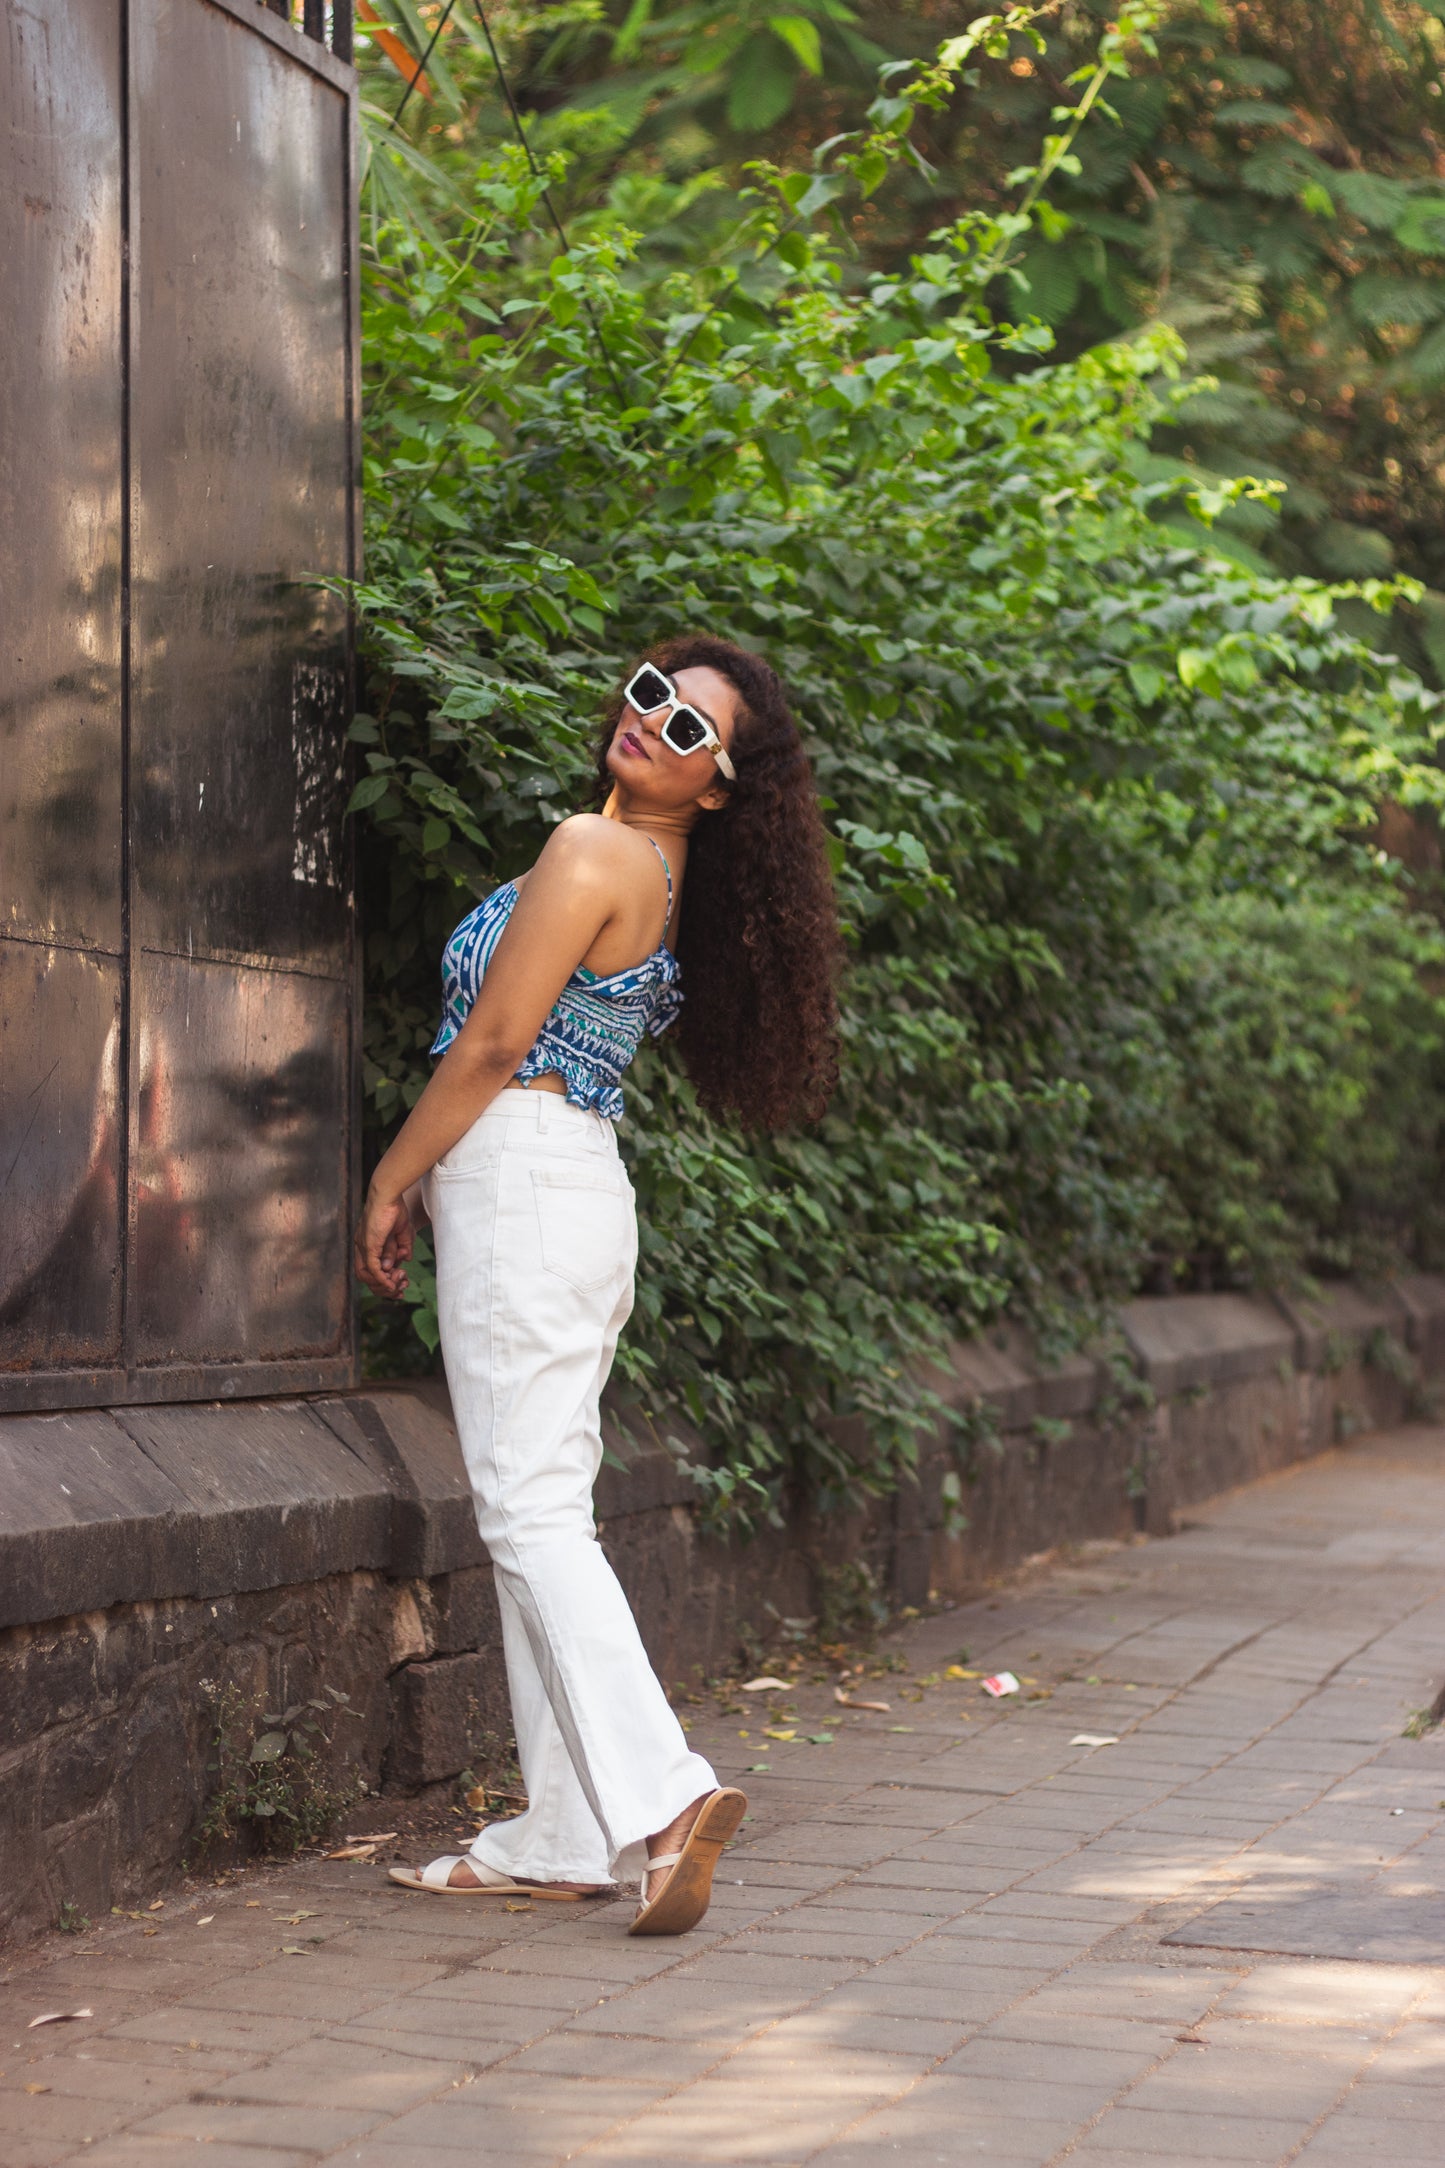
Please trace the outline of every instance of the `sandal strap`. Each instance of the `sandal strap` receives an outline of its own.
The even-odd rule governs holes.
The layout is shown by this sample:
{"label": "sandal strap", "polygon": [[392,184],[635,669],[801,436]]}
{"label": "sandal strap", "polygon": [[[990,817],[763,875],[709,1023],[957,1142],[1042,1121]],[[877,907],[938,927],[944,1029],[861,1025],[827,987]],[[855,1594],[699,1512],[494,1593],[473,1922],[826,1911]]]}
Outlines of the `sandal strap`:
{"label": "sandal strap", "polygon": [[423,1887],[432,1890],[445,1888],[455,1867],[462,1862],[463,1855],[445,1855],[430,1862],[421,1868],[419,1877]]}
{"label": "sandal strap", "polygon": [[470,1852],[462,1858],[472,1874],[482,1886],[493,1888],[516,1888],[521,1886],[507,1873],[494,1867]]}
{"label": "sandal strap", "polygon": [[680,1862],[682,1853],[650,1857],[640,1880],[640,1895],[644,1903],[648,1902],[648,1884],[650,1876],[655,1872],[669,1870]]}
{"label": "sandal strap", "polygon": [[512,1889],[519,1886],[512,1877],[477,1858],[470,1853],[460,1855],[445,1855],[431,1862],[420,1870],[420,1881],[427,1889],[443,1889],[449,1886],[451,1874],[457,1865],[465,1864],[480,1886],[496,1889]]}

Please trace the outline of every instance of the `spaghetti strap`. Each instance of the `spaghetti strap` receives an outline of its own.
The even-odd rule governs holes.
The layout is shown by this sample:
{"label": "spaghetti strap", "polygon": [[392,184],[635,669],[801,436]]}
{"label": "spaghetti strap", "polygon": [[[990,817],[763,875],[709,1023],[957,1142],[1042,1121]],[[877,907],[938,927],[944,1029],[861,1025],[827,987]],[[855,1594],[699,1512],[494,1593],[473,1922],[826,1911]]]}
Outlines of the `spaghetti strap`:
{"label": "spaghetti strap", "polygon": [[665,854],[654,838],[648,835],[647,839],[656,852],[663,866],[667,884],[667,913],[659,946],[664,946],[673,915],[673,879],[669,863]]}

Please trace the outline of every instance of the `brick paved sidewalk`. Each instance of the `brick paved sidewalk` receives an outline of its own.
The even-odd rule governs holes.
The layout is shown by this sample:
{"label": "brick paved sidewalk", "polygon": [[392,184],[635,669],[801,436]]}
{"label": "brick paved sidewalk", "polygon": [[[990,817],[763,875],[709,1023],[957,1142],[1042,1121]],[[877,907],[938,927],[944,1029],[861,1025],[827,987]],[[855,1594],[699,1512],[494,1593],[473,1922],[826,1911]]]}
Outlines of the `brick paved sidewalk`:
{"label": "brick paved sidewalk", "polygon": [[[703,1929],[677,1942],[627,1939],[625,1904],[518,1911],[403,1895],[367,1866],[316,1861],[168,1900],[157,1927],[115,1920],[80,1947],[57,1938],[0,1986],[0,2164],[159,2168],[194,2156],[210,2168],[448,2168],[451,2162],[946,2164],[1144,2168],[1166,2163],[1439,2163],[1445,2099],[1445,1731],[1407,1740],[1402,1727],[1445,1676],[1445,1432],[1411,1426],[1217,1503],[1176,1539],[1096,1554],[898,1636],[912,1672],[875,1687],[889,1712],[844,1714],[824,1686],[798,1693],[796,1726],[758,1712],[697,1722],[693,1737],[755,1800]],[[972,1670],[1009,1666],[1053,1693],[995,1706],[945,1669],[967,1645]],[[85,2006],[92,2019],[27,2032],[37,2011]],[[1079,1731],[1119,1738],[1096,1749],[1073,1743]]]}

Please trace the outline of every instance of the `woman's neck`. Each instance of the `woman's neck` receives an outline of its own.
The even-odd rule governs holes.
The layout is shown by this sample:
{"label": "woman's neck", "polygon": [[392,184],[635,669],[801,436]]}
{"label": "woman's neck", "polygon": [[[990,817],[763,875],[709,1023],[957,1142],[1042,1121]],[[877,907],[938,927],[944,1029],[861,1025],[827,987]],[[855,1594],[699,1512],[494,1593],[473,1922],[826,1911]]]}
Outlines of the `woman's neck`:
{"label": "woman's neck", "polygon": [[685,846],[698,818],[698,807],[691,805],[676,809],[659,809],[640,807],[626,800],[615,784],[602,810],[602,817],[613,820],[658,839]]}

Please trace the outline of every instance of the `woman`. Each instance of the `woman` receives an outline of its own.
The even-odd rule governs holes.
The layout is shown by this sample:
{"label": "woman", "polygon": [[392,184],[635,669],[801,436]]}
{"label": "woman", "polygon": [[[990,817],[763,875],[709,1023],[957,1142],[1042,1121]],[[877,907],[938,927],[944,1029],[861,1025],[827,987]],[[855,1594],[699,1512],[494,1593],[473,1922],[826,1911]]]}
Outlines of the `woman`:
{"label": "woman", "polygon": [[602,1453],[598,1402],[631,1301],[637,1224],[612,1125],[623,1108],[619,1080],[643,1035],[676,1023],[681,1054],[704,1108],[758,1130],[821,1114],[837,1072],[835,981],[839,946],[832,887],[811,773],[780,680],[757,656],[701,633],[674,638],[648,655],[610,706],[598,755],[600,814],[576,814],[556,827],[531,872],[497,890],[463,920],[444,951],[445,1019],[433,1049],[441,1064],[373,1176],[356,1242],[360,1276],[382,1295],[402,1293],[419,1179],[434,1231],[441,1341],[457,1427],[496,1581],[527,1812],[482,1830],[466,1855],[390,1872],[407,1886],[450,1895],[578,1899],[611,1891],[614,1869],[646,1864],[632,1933],[683,1933],[704,1916],[716,1860],[747,1806],[688,1745],[648,1661],[625,1597],[596,1541],[590,1496]]}

